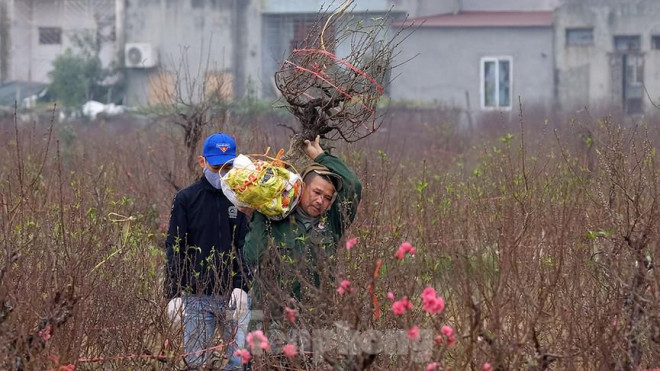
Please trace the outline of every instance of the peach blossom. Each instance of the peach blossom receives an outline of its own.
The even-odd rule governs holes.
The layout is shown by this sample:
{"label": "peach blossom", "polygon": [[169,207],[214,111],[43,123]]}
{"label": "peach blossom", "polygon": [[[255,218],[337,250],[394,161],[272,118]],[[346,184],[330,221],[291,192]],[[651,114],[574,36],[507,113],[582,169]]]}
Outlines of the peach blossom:
{"label": "peach blossom", "polygon": [[291,344],[286,344],[283,348],[283,352],[285,356],[291,358],[291,357],[295,357],[297,354],[297,350],[295,345]]}
{"label": "peach blossom", "polygon": [[408,336],[411,340],[415,340],[420,338],[420,331],[418,326],[416,325],[415,325],[409,329],[408,332]]}

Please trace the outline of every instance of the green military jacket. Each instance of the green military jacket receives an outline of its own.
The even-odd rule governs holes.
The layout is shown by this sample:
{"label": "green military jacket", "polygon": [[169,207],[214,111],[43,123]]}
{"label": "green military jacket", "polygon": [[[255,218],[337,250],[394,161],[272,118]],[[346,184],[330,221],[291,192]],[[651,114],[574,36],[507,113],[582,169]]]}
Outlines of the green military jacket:
{"label": "green military jacket", "polygon": [[[263,214],[255,212],[251,221],[249,231],[246,237],[243,251],[245,259],[250,266],[257,267],[263,256],[269,248],[277,248],[279,254],[295,261],[300,262],[304,259],[308,269],[314,270],[314,266],[318,263],[315,251],[323,251],[328,258],[335,254],[336,248],[346,229],[354,219],[361,197],[362,186],[354,172],[349,169],[340,159],[327,153],[321,153],[315,160],[343,178],[343,186],[329,210],[320,217],[319,221],[306,227],[301,220],[296,220],[295,210],[285,218],[279,221],[268,220]],[[292,295],[300,296],[300,284],[296,282],[292,288]]]}

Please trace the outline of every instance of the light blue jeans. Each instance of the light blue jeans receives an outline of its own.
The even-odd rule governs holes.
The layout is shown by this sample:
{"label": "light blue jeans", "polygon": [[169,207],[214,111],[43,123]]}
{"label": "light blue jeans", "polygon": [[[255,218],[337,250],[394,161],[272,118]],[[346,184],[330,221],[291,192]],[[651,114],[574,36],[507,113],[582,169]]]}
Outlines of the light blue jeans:
{"label": "light blue jeans", "polygon": [[231,317],[235,308],[226,308],[226,304],[230,301],[224,296],[211,296],[204,295],[200,296],[183,296],[184,310],[184,343],[186,355],[185,359],[189,367],[200,367],[209,360],[212,352],[206,352],[202,350],[218,345],[213,343],[214,333],[218,324],[222,324],[224,328],[222,338],[227,345],[226,354],[229,360],[226,370],[242,369],[241,358],[233,355],[235,350],[244,348],[247,328],[250,318],[251,299],[248,295],[248,309],[244,315],[235,322]]}

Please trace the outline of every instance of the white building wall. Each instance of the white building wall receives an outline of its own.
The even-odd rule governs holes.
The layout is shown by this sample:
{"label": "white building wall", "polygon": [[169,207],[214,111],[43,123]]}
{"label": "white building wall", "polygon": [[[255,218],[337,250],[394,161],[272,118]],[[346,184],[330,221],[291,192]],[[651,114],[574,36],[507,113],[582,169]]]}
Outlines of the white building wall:
{"label": "white building wall", "polygon": [[[9,79],[40,82],[49,82],[48,74],[51,70],[54,59],[68,48],[74,48],[73,37],[84,32],[96,32],[98,26],[97,19],[103,24],[112,24],[114,17],[114,0],[11,0],[9,8],[11,20],[10,39],[11,38]],[[39,43],[39,27],[60,27],[62,31],[61,44],[54,44],[44,45]],[[113,59],[112,42],[106,42],[102,47],[100,55],[104,65],[108,65]]]}
{"label": "white building wall", "polygon": [[[512,57],[512,103],[516,107],[519,95],[523,104],[541,106],[546,109],[550,109],[553,103],[554,73],[552,47],[553,33],[551,27],[521,28],[445,28],[423,27],[414,32],[405,42],[395,64],[401,64],[391,72],[396,79],[392,81],[391,90],[393,99],[421,103],[438,103],[472,111],[481,110],[481,88],[480,67],[481,59],[485,57]],[[466,99],[466,92],[469,99],[469,108]]]}

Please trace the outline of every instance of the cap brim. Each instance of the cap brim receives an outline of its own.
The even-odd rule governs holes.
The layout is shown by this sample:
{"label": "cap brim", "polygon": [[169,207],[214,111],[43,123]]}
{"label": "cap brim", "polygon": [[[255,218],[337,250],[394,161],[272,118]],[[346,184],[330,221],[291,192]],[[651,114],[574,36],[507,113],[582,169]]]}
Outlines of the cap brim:
{"label": "cap brim", "polygon": [[333,184],[337,192],[341,191],[343,187],[343,181],[342,177],[338,174],[332,172],[325,166],[319,163],[314,162],[307,166],[301,175],[303,179],[311,172],[321,175],[327,176],[336,181]]}
{"label": "cap brim", "polygon": [[236,156],[232,155],[218,155],[214,156],[207,156],[206,159],[209,165],[214,166],[218,166],[228,164],[232,164]]}
{"label": "cap brim", "polygon": [[312,171],[320,175],[327,176],[335,180],[335,182],[333,182],[333,186],[335,187],[337,192],[341,191],[343,187],[343,180],[340,175],[337,174],[330,171],[318,170],[314,169]]}

